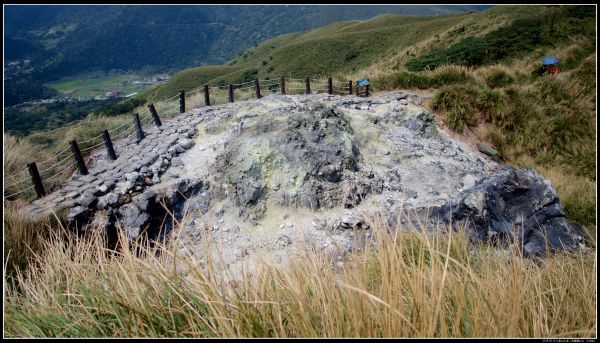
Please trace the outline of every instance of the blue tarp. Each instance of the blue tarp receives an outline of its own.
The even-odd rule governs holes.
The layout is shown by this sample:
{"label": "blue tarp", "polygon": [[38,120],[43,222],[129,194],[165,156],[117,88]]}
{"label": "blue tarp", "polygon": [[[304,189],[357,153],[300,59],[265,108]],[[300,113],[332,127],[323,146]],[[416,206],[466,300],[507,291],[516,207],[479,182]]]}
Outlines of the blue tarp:
{"label": "blue tarp", "polygon": [[547,56],[542,59],[542,65],[551,65],[556,64],[559,60],[557,57],[553,56]]}
{"label": "blue tarp", "polygon": [[368,80],[362,79],[360,80],[358,80],[358,85],[361,86],[365,86],[369,84]]}

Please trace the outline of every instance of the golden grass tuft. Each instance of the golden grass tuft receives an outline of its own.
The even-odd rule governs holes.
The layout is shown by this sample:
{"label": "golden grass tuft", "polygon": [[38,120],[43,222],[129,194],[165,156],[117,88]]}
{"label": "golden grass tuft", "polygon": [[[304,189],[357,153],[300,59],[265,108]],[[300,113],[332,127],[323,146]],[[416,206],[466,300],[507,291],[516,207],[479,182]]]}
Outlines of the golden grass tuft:
{"label": "golden grass tuft", "polygon": [[16,270],[25,268],[35,254],[39,254],[44,246],[43,240],[58,224],[57,218],[53,215],[48,215],[38,219],[32,220],[29,213],[24,210],[25,201],[20,200],[12,202],[5,202],[3,208],[3,222],[4,236],[3,245],[5,274],[12,274]]}
{"label": "golden grass tuft", "polygon": [[[272,264],[260,263],[252,274],[245,272],[233,283],[227,271],[209,257],[202,269],[190,254],[179,255],[175,238],[170,244],[149,247],[141,243],[123,243],[124,249],[117,253],[103,248],[103,238],[97,235],[86,239],[73,237],[65,241],[53,236],[26,271],[18,274],[15,280],[4,278],[7,288],[5,302],[5,334],[9,337],[546,337],[594,337],[596,328],[596,261],[591,252],[562,253],[537,263],[521,257],[517,248],[499,252],[490,246],[471,246],[462,232],[389,231],[375,223],[373,241],[377,248],[353,253],[342,268],[333,265],[327,257],[308,249],[302,260],[294,260],[287,268]],[[143,251],[138,256],[130,251]]]}

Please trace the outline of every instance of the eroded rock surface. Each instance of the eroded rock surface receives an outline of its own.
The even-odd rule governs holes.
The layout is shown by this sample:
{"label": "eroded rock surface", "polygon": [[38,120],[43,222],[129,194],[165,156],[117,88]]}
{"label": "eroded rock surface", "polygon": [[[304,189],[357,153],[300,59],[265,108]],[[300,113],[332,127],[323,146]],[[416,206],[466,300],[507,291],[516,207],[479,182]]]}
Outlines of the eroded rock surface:
{"label": "eroded rock surface", "polygon": [[[578,228],[567,222],[555,191],[548,182],[532,171],[505,167],[463,144],[452,140],[436,126],[433,116],[420,106],[417,99],[401,92],[368,98],[331,96],[324,94],[301,96],[270,95],[258,100],[195,109],[165,122],[161,129],[152,129],[141,143],[135,144],[133,140],[116,143],[119,160],[108,162],[100,151],[91,159],[94,175],[76,176],[59,194],[48,197],[53,201],[72,199],[70,218],[76,228],[95,223],[107,227],[118,224],[125,228],[132,240],[145,230],[163,229],[167,209],[182,221],[185,251],[194,253],[201,265],[207,254],[218,252],[224,255],[223,263],[231,268],[265,253],[278,264],[300,255],[307,247],[322,250],[337,258],[363,245],[371,237],[373,215],[380,214],[394,227],[420,223],[434,227],[432,218],[446,223],[467,222],[473,241],[497,240],[523,243],[525,252],[540,255],[546,246],[537,234],[546,233],[551,251],[577,248],[580,240]],[[203,237],[214,243],[208,247],[199,243]],[[414,211],[413,217],[403,214]]]}
{"label": "eroded rock surface", "polygon": [[540,255],[550,252],[572,249],[582,243],[582,233],[579,226],[568,222],[565,216],[564,208],[560,205],[558,196],[550,183],[533,170],[508,167],[491,175],[474,186],[463,192],[441,208],[441,214],[447,223],[451,219],[455,222],[466,220],[470,223],[473,240],[486,242],[492,239],[507,242],[518,242],[523,245],[524,252],[529,254]]}

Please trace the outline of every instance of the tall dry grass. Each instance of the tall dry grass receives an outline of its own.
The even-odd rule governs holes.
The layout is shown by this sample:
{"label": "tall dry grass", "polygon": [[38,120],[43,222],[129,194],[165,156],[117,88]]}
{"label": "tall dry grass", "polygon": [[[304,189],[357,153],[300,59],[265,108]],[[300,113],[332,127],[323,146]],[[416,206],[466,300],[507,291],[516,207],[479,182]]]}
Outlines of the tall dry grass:
{"label": "tall dry grass", "polygon": [[[521,257],[518,248],[500,251],[488,246],[471,246],[461,232],[431,233],[398,230],[390,232],[375,224],[373,239],[377,248],[353,253],[341,270],[326,257],[309,249],[301,260],[294,260],[288,268],[264,263],[259,265],[253,274],[245,273],[235,282],[228,281],[228,272],[209,257],[202,269],[190,255],[178,255],[178,241],[150,248],[142,243],[127,243],[121,234],[124,249],[118,252],[105,250],[102,236],[96,235],[86,239],[72,237],[66,241],[54,236],[47,241],[33,263],[13,280],[5,278],[6,286],[4,320],[5,334],[9,337],[594,337],[596,328],[596,259],[591,252],[560,254],[537,263]],[[141,255],[132,254],[133,250],[142,251]]]}
{"label": "tall dry grass", "polygon": [[35,220],[31,219],[30,214],[24,209],[24,201],[17,201],[13,202],[5,202],[3,208],[3,244],[4,270],[5,274],[12,275],[16,270],[26,268],[32,257],[41,252],[44,246],[44,240],[58,225],[59,220],[53,215],[48,215]]}

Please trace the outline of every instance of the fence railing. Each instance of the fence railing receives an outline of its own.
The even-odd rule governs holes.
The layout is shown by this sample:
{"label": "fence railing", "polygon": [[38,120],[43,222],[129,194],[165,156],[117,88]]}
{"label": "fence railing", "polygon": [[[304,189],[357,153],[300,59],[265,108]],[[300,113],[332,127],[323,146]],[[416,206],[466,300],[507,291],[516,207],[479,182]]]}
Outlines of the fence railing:
{"label": "fence railing", "polygon": [[[186,111],[186,107],[195,108],[202,106],[210,106],[249,100],[254,98],[259,99],[266,95],[277,94],[291,95],[325,93],[333,95],[353,95],[353,86],[352,81],[343,82],[331,79],[323,79],[306,77],[301,79],[280,77],[279,79],[261,80],[256,78],[252,81],[236,84],[213,86],[204,85],[187,93],[183,90],[171,97],[155,104],[151,102],[141,114],[135,112],[131,114],[131,122],[126,122],[111,130],[105,129],[99,135],[79,142],[75,139],[69,141],[69,145],[53,156],[41,162],[32,162],[20,171],[11,175],[5,176],[3,191],[5,200],[10,200],[34,191],[39,199],[46,195],[45,183],[58,181],[61,175],[64,176],[78,170],[81,175],[89,174],[84,156],[89,154],[92,150],[105,146],[107,157],[111,160],[117,160],[117,154],[111,140],[130,138],[135,135],[137,144],[145,138],[144,130],[153,124],[158,127],[162,126],[161,118],[169,118]],[[369,96],[369,86],[359,88],[358,81],[354,88],[356,96]]]}

